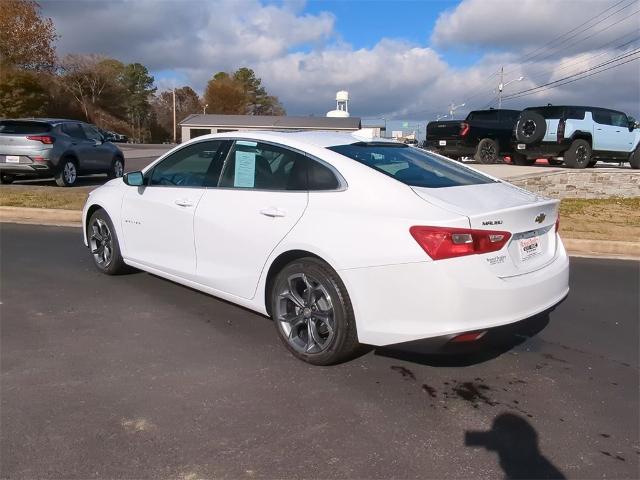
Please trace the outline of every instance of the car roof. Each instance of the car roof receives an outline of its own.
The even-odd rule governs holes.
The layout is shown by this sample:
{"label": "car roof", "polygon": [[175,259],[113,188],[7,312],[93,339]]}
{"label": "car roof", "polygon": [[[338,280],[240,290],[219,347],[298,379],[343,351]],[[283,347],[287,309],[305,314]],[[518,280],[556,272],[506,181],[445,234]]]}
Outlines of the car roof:
{"label": "car roof", "polygon": [[201,140],[205,138],[246,138],[258,140],[271,141],[277,143],[287,143],[291,142],[308,144],[313,146],[326,148],[339,145],[345,145],[364,142],[387,143],[399,143],[394,140],[370,135],[369,129],[364,129],[352,132],[316,131],[289,131],[285,132],[279,131],[261,130],[228,132],[201,136],[196,138]]}

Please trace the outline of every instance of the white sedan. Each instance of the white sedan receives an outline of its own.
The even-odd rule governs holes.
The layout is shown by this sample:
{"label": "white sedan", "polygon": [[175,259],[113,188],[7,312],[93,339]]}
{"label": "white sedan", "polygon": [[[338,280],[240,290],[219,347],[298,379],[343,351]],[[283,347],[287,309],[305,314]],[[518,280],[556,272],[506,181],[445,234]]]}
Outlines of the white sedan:
{"label": "white sedan", "polygon": [[134,267],[202,291],[272,317],[281,340],[296,357],[320,366],[343,361],[353,355],[359,344],[386,345],[434,337],[455,341],[476,340],[488,329],[525,319],[552,308],[568,294],[569,263],[558,230],[558,201],[544,198],[441,156],[392,141],[365,137],[362,133],[300,132],[238,132],[201,136],[176,147],[144,169],[111,181],[91,193],[83,210],[84,238],[98,268],[106,274],[120,274]]}

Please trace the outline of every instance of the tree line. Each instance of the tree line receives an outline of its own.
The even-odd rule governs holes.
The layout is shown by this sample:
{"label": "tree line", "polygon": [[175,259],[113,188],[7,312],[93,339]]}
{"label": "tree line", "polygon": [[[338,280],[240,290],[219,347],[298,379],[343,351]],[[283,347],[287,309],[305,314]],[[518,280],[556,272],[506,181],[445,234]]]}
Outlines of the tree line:
{"label": "tree line", "polygon": [[[69,118],[91,122],[103,129],[125,134],[135,142],[160,142],[173,140],[173,90],[158,91],[154,84],[155,80],[145,65],[137,62],[128,64],[99,54],[68,54],[61,58],[56,55],[55,43],[58,36],[53,21],[43,16],[39,4],[33,0],[3,0],[0,12],[0,118],[41,117]],[[250,68],[243,67],[233,72],[218,72],[209,80],[202,98],[190,85],[175,89],[176,121],[180,122],[190,114],[201,113],[206,109],[206,113],[259,115],[284,115],[285,111],[278,98],[268,93],[260,80]]]}

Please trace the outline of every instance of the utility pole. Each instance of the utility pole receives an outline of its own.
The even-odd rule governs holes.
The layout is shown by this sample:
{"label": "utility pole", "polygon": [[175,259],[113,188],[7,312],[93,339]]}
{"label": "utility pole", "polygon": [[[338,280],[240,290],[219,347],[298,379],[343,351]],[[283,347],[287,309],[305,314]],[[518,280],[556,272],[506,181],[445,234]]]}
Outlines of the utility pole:
{"label": "utility pole", "polygon": [[174,144],[177,143],[176,119],[176,99],[175,86],[173,89],[173,140]]}
{"label": "utility pole", "polygon": [[208,104],[205,104],[203,107],[203,114],[206,114],[206,109],[208,108]]}
{"label": "utility pole", "polygon": [[463,103],[459,105],[455,105],[454,102],[452,102],[449,107],[449,117],[453,118],[454,111],[461,107],[463,107],[467,104],[465,103]]}
{"label": "utility pole", "polygon": [[500,82],[498,87],[499,93],[499,101],[498,108],[501,109],[502,98],[502,94],[504,86],[504,70],[503,66],[501,66],[500,75]]}

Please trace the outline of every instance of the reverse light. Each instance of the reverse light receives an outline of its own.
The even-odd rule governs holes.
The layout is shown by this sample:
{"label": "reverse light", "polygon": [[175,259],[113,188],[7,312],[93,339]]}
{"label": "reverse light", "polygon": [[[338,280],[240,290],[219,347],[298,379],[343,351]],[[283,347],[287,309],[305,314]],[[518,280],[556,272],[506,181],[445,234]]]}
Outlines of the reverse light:
{"label": "reverse light", "polygon": [[511,237],[510,232],[443,227],[419,226],[414,226],[409,229],[411,234],[417,242],[433,260],[438,260],[476,254],[483,254],[501,250]]}
{"label": "reverse light", "polygon": [[466,122],[463,122],[462,121],[460,130],[459,135],[463,137],[467,135],[468,134],[470,129],[470,125]]}
{"label": "reverse light", "polygon": [[44,144],[48,144],[49,145],[53,144],[55,140],[54,137],[47,135],[36,135],[32,136],[25,137],[29,140],[38,141]]}

